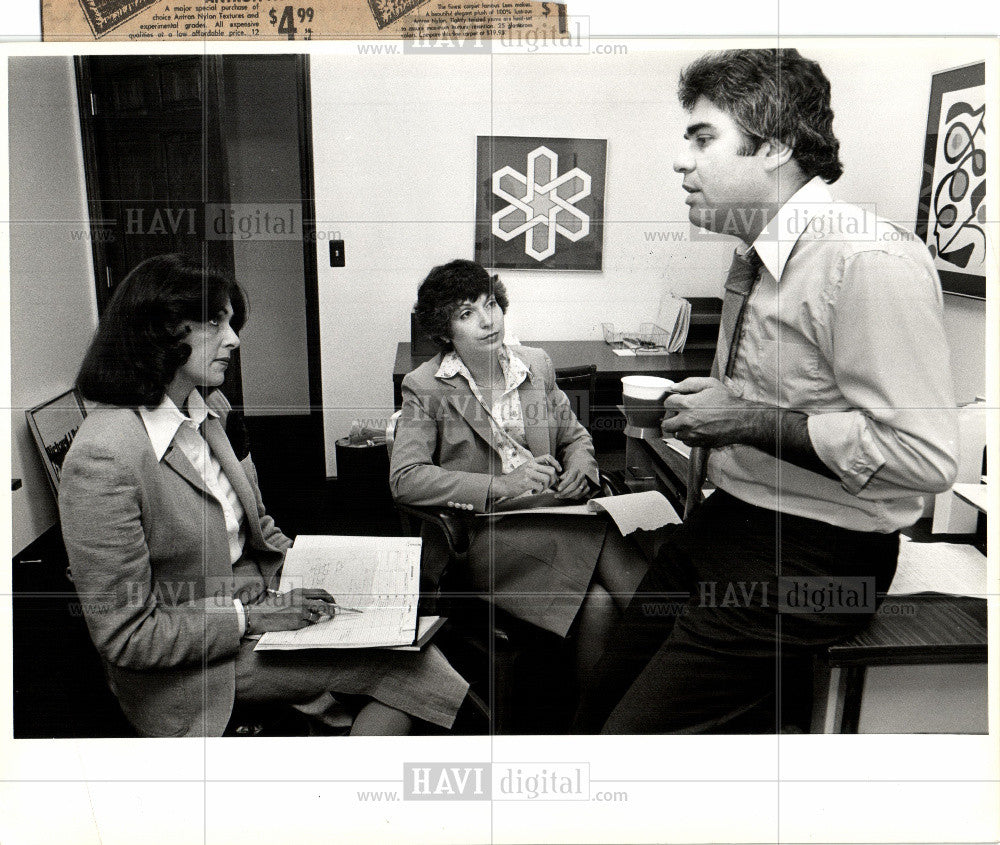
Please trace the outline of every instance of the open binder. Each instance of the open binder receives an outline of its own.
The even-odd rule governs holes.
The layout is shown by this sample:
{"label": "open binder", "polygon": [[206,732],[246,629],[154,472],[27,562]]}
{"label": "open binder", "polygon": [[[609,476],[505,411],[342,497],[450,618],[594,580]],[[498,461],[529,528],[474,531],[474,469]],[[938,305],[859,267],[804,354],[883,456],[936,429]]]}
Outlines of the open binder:
{"label": "open binder", "polygon": [[[360,609],[360,613],[339,613],[334,617],[298,630],[269,632],[261,637],[255,650],[286,650],[312,648],[387,648],[419,645],[417,610],[422,539],[411,537],[372,537],[321,535],[299,535],[286,555],[279,588],[282,593],[298,587],[326,588],[342,606]],[[420,633],[425,634],[430,623],[423,623]]]}

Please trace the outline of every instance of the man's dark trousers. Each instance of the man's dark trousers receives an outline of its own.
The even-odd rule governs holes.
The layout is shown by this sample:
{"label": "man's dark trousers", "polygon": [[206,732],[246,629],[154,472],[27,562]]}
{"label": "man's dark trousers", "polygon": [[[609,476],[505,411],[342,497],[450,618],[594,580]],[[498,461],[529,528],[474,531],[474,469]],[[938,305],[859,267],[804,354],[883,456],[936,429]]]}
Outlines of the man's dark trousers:
{"label": "man's dark trousers", "polygon": [[[898,553],[898,532],[884,534],[854,531],[757,507],[717,490],[664,542],[594,673],[594,683],[583,691],[575,725],[576,732],[645,733],[746,732],[746,723],[759,725],[751,730],[780,731],[782,716],[774,707],[789,679],[782,677],[782,667],[799,664],[820,648],[851,636],[865,627],[894,575]],[[840,612],[852,603],[851,596],[867,601],[867,612]],[[764,727],[748,714],[766,712]]]}

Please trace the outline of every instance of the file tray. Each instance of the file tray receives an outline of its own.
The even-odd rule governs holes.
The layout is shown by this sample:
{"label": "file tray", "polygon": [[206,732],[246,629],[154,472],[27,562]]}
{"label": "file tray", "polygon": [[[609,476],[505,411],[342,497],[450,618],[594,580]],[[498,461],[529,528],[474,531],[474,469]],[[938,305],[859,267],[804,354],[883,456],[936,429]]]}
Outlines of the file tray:
{"label": "file tray", "polygon": [[641,323],[638,330],[622,331],[617,331],[614,323],[601,323],[604,339],[618,354],[637,355],[666,355],[669,351],[670,332],[653,323]]}

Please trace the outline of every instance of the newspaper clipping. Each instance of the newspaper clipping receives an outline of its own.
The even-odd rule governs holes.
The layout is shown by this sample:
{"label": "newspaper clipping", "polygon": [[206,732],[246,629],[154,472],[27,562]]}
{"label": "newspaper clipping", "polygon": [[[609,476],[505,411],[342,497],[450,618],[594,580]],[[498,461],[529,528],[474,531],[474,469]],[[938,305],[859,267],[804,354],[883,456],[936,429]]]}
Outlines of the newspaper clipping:
{"label": "newspaper clipping", "polygon": [[553,40],[568,33],[566,4],[525,0],[362,0],[302,0],[290,5],[277,0],[203,0],[41,0],[42,38],[49,41],[138,40],[157,42],[187,40],[298,40],[398,38],[428,42],[498,39],[530,30],[547,32]]}

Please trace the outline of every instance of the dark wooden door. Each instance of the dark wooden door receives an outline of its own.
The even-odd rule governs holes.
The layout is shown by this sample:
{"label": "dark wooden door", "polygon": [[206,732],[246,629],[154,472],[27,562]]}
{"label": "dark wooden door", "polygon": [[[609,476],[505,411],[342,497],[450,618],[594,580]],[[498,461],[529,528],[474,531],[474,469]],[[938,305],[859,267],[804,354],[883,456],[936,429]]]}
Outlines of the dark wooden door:
{"label": "dark wooden door", "polygon": [[[77,58],[78,85],[99,313],[103,309],[118,284],[135,265],[154,255],[171,252],[186,253],[231,276],[234,271],[231,240],[219,236],[212,223],[228,203],[228,177],[224,144],[219,122],[220,66],[217,56],[90,56]],[[238,355],[234,355],[223,389],[233,405],[242,406],[242,382]]]}

